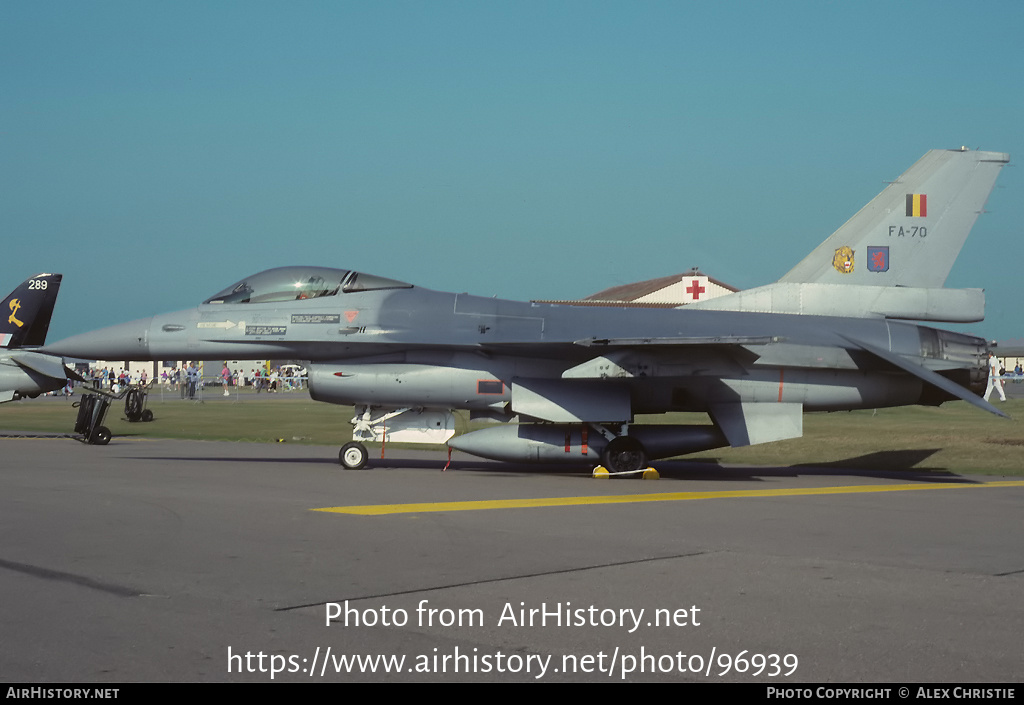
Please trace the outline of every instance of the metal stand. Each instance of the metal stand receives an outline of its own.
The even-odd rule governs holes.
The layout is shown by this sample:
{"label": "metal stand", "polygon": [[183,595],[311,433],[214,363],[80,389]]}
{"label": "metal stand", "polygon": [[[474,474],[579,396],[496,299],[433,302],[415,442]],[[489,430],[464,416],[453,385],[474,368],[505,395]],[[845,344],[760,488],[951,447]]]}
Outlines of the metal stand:
{"label": "metal stand", "polygon": [[151,385],[136,387],[129,387],[125,395],[125,416],[129,422],[149,422],[154,420],[154,413],[146,407],[149,391]]}
{"label": "metal stand", "polygon": [[111,398],[104,395],[88,393],[79,401],[72,404],[79,409],[74,429],[75,433],[81,434],[84,443],[99,445],[106,445],[111,440],[111,433],[109,429],[102,425],[111,403]]}

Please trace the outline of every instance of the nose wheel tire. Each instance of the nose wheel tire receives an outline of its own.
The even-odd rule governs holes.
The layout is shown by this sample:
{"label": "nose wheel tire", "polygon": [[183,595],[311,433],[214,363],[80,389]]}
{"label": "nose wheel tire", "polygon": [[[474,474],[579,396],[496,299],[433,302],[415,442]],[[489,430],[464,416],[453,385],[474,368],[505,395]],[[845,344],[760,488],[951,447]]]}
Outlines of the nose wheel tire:
{"label": "nose wheel tire", "polygon": [[339,463],[347,469],[359,469],[365,466],[368,458],[368,452],[365,446],[361,443],[353,441],[345,444],[341,449],[339,453]]}

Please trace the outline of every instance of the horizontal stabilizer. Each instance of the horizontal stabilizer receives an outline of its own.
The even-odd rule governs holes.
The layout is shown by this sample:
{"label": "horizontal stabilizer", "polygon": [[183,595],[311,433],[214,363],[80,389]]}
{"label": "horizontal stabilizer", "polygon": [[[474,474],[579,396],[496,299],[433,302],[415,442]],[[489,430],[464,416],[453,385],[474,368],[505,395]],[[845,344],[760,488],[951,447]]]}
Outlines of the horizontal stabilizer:
{"label": "horizontal stabilizer", "polygon": [[64,364],[64,371],[67,378],[80,382],[87,382],[87,380],[74,369]]}
{"label": "horizontal stabilizer", "polygon": [[[10,359],[21,367],[45,376],[57,379],[66,379],[67,371],[61,358],[28,351],[11,353]],[[79,376],[75,372],[75,377],[84,382]]]}
{"label": "horizontal stabilizer", "polygon": [[968,402],[986,411],[1005,418],[1011,417],[969,390],[933,371],[909,361],[899,355],[860,341],[855,340],[846,336],[841,336],[852,344],[868,352],[898,368],[955,397]]}

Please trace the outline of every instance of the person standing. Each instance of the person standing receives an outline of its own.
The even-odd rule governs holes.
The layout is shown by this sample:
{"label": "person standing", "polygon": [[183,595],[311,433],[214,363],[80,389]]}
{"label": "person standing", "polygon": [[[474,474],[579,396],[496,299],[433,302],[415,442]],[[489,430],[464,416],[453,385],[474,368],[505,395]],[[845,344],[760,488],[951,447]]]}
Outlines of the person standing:
{"label": "person standing", "polygon": [[999,363],[994,353],[990,351],[988,363],[988,382],[983,399],[987,402],[994,388],[997,391],[1002,402],[1006,402],[1006,397],[1004,392]]}
{"label": "person standing", "polygon": [[230,396],[229,389],[231,385],[232,374],[228,367],[227,362],[225,362],[221,374],[224,390],[224,396]]}
{"label": "person standing", "polygon": [[199,380],[199,371],[195,361],[192,361],[189,366],[187,371],[188,387],[188,398],[194,400]]}

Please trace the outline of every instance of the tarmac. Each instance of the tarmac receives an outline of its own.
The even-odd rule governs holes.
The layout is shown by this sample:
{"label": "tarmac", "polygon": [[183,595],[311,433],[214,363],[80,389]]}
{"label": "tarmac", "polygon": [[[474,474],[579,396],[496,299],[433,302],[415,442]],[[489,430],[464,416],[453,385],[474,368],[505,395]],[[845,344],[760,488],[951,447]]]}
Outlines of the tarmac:
{"label": "tarmac", "polygon": [[1024,675],[1024,483],[1007,478],[805,468],[742,468],[673,461],[658,464],[661,480],[592,479],[587,468],[526,468],[458,456],[446,472],[443,452],[395,451],[360,471],[342,470],[331,447],[117,438],[107,446],[86,446],[69,438],[0,436],[0,595],[0,673],[4,682],[595,681],[755,682],[785,687],[797,683],[1019,683]]}

